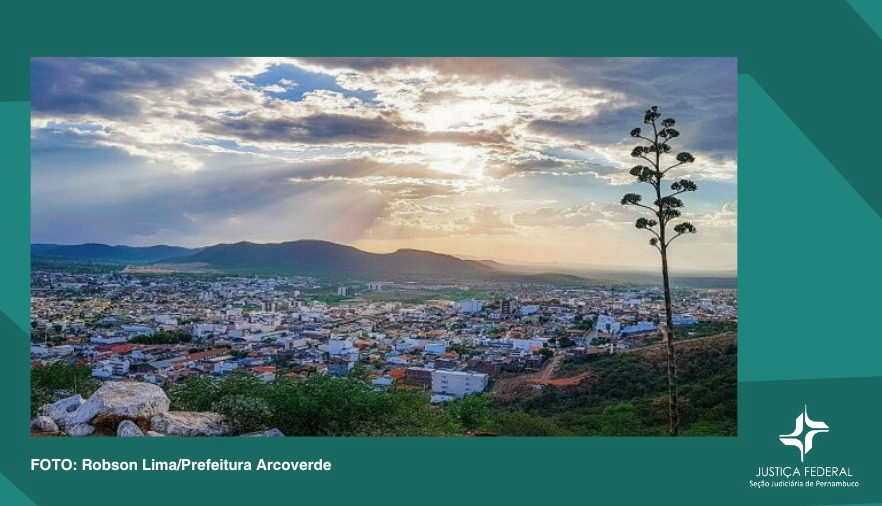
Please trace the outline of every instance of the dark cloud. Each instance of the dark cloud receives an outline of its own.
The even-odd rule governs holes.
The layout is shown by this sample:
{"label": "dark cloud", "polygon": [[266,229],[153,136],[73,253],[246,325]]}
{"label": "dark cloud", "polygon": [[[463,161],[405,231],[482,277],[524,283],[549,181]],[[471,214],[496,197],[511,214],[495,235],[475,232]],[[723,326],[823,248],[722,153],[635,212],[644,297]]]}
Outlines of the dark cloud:
{"label": "dark cloud", "polygon": [[236,59],[216,58],[34,58],[31,62],[31,105],[33,114],[78,115],[91,115],[120,119],[136,117],[141,111],[141,104],[136,95],[150,90],[170,91],[193,77],[202,77],[216,69],[235,64]]}
{"label": "dark cloud", "polygon": [[240,118],[226,118],[204,121],[202,128],[208,134],[235,138],[253,142],[265,141],[323,145],[351,143],[368,144],[406,144],[429,143],[486,144],[504,143],[505,139],[502,133],[479,132],[426,132],[413,123],[399,122],[393,117],[380,115],[372,117],[366,117],[338,114],[316,114],[300,118],[267,118],[257,112]]}

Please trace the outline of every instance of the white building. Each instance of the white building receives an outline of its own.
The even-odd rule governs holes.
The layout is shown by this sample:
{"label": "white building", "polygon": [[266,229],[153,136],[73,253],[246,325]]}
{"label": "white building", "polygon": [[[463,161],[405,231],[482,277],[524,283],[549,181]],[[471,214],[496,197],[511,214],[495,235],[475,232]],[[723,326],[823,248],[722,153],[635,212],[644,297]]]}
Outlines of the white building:
{"label": "white building", "polygon": [[524,305],[519,308],[519,313],[520,311],[521,316],[529,316],[537,313],[540,309],[540,305]]}
{"label": "white building", "polygon": [[225,325],[217,324],[197,324],[193,327],[192,336],[199,338],[205,337],[212,334],[219,334],[224,333],[228,330]]}
{"label": "white building", "polygon": [[672,315],[672,322],[674,326],[693,325],[698,323],[698,319],[694,316],[689,314],[680,314],[678,315]]}
{"label": "white building", "polygon": [[432,374],[432,389],[433,393],[450,395],[460,399],[466,395],[480,393],[484,391],[487,387],[489,382],[489,375],[481,373],[444,370],[434,370]]}
{"label": "white building", "polygon": [[424,354],[441,355],[447,352],[447,345],[443,343],[430,343],[425,345],[424,350]]}
{"label": "white building", "polygon": [[639,322],[634,325],[625,326],[621,331],[623,335],[639,333],[648,332],[654,331],[656,327],[653,321],[648,320],[644,320]]}
{"label": "white building", "polygon": [[384,286],[392,285],[392,283],[390,282],[370,282],[366,284],[366,286],[369,291],[382,291]]}
{"label": "white building", "polygon": [[219,375],[227,374],[232,372],[240,366],[236,363],[231,361],[227,361],[223,362],[218,362],[214,364],[212,374]]}
{"label": "white building", "polygon": [[513,349],[525,352],[530,352],[531,348],[538,347],[544,347],[546,341],[543,339],[511,339],[511,344]]}
{"label": "white building", "polygon": [[455,310],[460,313],[473,314],[479,313],[483,308],[483,302],[473,299],[465,299],[455,304],[454,307]]}
{"label": "white building", "polygon": [[599,333],[617,335],[621,332],[621,324],[615,317],[608,315],[598,315],[597,321],[595,327]]}
{"label": "white building", "polygon": [[90,338],[90,343],[95,344],[109,345],[118,344],[122,344],[128,342],[128,337],[124,336],[94,336]]}
{"label": "white building", "polygon": [[334,337],[329,340],[328,345],[328,353],[333,356],[345,355],[351,353],[354,349],[353,340],[348,338],[340,338]]}
{"label": "white building", "polygon": [[74,346],[70,345],[60,345],[50,348],[51,354],[58,356],[64,356],[73,354],[75,350]]}

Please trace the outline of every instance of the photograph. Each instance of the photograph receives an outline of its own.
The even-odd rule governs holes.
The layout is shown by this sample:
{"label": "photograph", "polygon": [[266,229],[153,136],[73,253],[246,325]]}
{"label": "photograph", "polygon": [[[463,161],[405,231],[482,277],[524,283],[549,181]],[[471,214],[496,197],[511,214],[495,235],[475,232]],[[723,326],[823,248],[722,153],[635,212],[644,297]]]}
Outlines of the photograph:
{"label": "photograph", "polygon": [[33,57],[30,61],[30,437],[275,437],[318,436],[737,437],[738,425],[738,58],[720,57]]}

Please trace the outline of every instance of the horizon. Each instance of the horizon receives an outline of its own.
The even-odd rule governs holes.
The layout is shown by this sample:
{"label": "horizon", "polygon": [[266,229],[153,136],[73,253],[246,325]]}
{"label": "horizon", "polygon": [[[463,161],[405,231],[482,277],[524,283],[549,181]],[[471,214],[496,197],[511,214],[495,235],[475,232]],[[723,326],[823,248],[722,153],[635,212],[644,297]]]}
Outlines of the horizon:
{"label": "horizon", "polygon": [[673,149],[693,152],[697,161],[670,174],[695,180],[700,189],[687,197],[683,218],[696,224],[700,233],[677,242],[670,260],[673,270],[737,271],[737,68],[732,58],[36,58],[31,62],[31,243],[61,244],[178,245],[189,248],[217,244],[290,242],[289,237],[310,237],[378,254],[410,249],[506,263],[572,265],[587,268],[658,269],[658,257],[645,234],[633,227],[636,212],[618,204],[624,192],[647,192],[628,175],[634,141],[627,133],[641,124],[644,109],[658,104],[664,117],[675,117],[681,134]]}
{"label": "horizon", "polygon": [[[347,247],[351,247],[367,253],[383,255],[404,251],[410,251],[446,255],[465,261],[492,262],[499,264],[504,267],[520,268],[539,268],[540,266],[557,267],[567,270],[605,270],[638,273],[660,273],[657,267],[618,265],[576,264],[555,261],[539,262],[528,262],[511,259],[475,257],[452,253],[441,253],[433,251],[410,248],[400,248],[394,251],[382,252],[367,251],[353,246],[336,243],[319,239],[298,239],[275,242],[264,242],[240,241],[200,246],[192,248],[173,244],[157,244],[141,246],[135,246],[124,244],[109,244],[92,242],[73,244],[47,243],[31,243],[31,246],[38,245],[44,245],[66,247],[89,246],[102,246],[132,248],[154,248],[158,247],[179,248],[194,250],[202,250],[216,246],[245,244],[262,245],[276,245],[301,242],[322,242]],[[731,277],[727,273],[732,273],[732,277],[737,277],[737,269],[712,269],[690,268],[679,268],[673,275],[681,275],[701,273],[716,274],[722,277]]]}

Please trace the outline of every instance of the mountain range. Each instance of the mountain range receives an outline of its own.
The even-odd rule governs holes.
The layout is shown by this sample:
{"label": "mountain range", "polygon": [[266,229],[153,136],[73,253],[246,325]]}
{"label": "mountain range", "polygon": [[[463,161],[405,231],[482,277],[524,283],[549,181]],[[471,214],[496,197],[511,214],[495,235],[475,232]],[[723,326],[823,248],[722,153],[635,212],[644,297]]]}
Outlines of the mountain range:
{"label": "mountain range", "polygon": [[[146,247],[114,246],[93,243],[77,245],[31,244],[32,262],[76,262],[121,265],[136,265],[155,266],[162,269],[191,271],[194,265],[206,270],[248,274],[297,275],[336,279],[393,281],[411,278],[441,278],[482,279],[490,281],[555,284],[560,285],[610,284],[660,284],[660,274],[648,272],[608,271],[602,270],[578,271],[550,266],[524,266],[500,263],[492,260],[465,260],[449,255],[410,249],[404,249],[385,254],[369,253],[353,247],[320,240],[299,240],[291,242],[261,244],[246,242],[223,244],[195,249],[162,245]],[[672,277],[672,284],[680,286],[736,288],[736,276],[717,274]]]}
{"label": "mountain range", "polygon": [[393,278],[397,276],[469,277],[494,272],[493,268],[476,261],[464,260],[448,255],[424,251],[404,249],[388,254],[369,253],[353,247],[318,240],[302,240],[290,242],[265,244],[242,242],[232,244],[220,244],[203,248],[191,249],[164,245],[147,247],[113,246],[102,244],[65,245],[45,244],[31,244],[31,259],[119,264],[159,264],[171,268],[176,264],[198,264],[210,269],[234,272],[265,273],[360,279],[364,280]]}
{"label": "mountain range", "polygon": [[76,261],[92,261],[114,263],[150,263],[173,258],[191,255],[203,250],[205,248],[192,249],[180,247],[161,245],[145,247],[115,246],[93,243],[76,245],[40,244],[31,244],[31,258],[54,259]]}

